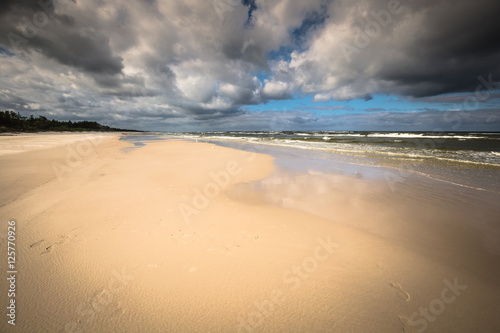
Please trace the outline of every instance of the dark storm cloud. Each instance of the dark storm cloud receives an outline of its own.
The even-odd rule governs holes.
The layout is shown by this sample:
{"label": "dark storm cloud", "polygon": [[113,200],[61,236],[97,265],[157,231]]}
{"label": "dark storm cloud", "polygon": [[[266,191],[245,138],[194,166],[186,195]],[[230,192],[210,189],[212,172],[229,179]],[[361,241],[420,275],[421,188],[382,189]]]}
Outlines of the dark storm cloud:
{"label": "dark storm cloud", "polygon": [[183,101],[183,102],[176,103],[174,107],[182,110],[186,110],[184,114],[189,116],[193,119],[198,121],[201,120],[218,119],[226,117],[231,115],[235,115],[244,112],[236,108],[224,109],[214,109],[208,108],[191,103]]}
{"label": "dark storm cloud", "polygon": [[415,2],[413,11],[408,14],[413,16],[420,15],[424,16],[418,27],[410,34],[406,36],[412,42],[401,48],[406,57],[390,66],[385,66],[377,74],[380,79],[391,81],[407,86],[401,92],[414,96],[427,96],[446,93],[457,92],[474,91],[478,83],[476,76],[492,74],[497,80],[500,75],[500,67],[499,63],[500,51],[498,15],[500,11],[500,2],[493,0],[467,1],[453,1],[425,1],[425,8],[422,3]]}
{"label": "dark storm cloud", "polygon": [[121,57],[113,56],[109,44],[109,40],[104,36],[84,36],[77,32],[65,32],[64,29],[56,36],[52,35],[35,37],[30,42],[30,46],[41,51],[45,55],[49,58],[53,58],[62,64],[78,68],[86,72],[112,75],[121,73],[123,66]]}
{"label": "dark storm cloud", "polygon": [[266,58],[266,54],[268,50],[264,49],[261,45],[257,44],[245,44],[245,41],[241,39],[235,38],[236,39],[229,40],[222,45],[222,50],[224,54],[228,59],[235,60],[243,60],[264,69],[268,69],[268,64]]}
{"label": "dark storm cloud", "polygon": [[480,84],[481,88],[478,92],[463,94],[441,95],[422,98],[418,99],[420,101],[424,101],[434,103],[455,103],[464,103],[464,101],[472,100],[476,99],[487,100],[494,100],[500,98],[500,91],[493,91],[493,89],[500,88],[500,84],[497,83],[491,87],[491,91],[488,91],[484,84]]}
{"label": "dark storm cloud", "polygon": [[[87,1],[65,0],[5,0],[0,3],[0,107],[18,110],[51,110],[60,118],[66,113],[76,117],[102,117],[118,125],[139,117],[141,126],[149,128],[168,120],[183,126],[242,126],[246,123],[257,126],[314,128],[339,124],[363,124],[377,126],[431,126],[432,121],[439,121],[440,111],[430,109],[414,113],[384,112],[375,106],[358,115],[351,112],[347,115],[333,114],[342,106],[318,107],[313,103],[331,100],[371,99],[376,94],[399,96],[406,107],[412,103],[439,103],[441,108],[460,104],[459,109],[478,96],[475,92],[480,85],[481,108],[497,104],[500,75],[500,25],[497,17],[500,12],[499,0],[335,0],[290,1],[286,0],[192,0],[188,2],[155,0],[103,0]],[[244,112],[246,106],[293,98],[313,94],[313,100],[303,108],[276,114]],[[496,125],[494,111],[473,110],[463,124],[474,119],[488,126]],[[316,116],[329,110],[333,111],[330,116]],[[345,45],[352,47],[346,55]]]}
{"label": "dark storm cloud", "polygon": [[21,97],[15,95],[7,91],[3,91],[1,92],[0,93],[0,110],[18,110],[18,109],[27,107],[30,103],[33,103],[33,101],[25,99]]}
{"label": "dark storm cloud", "polygon": [[[341,14],[335,15],[328,28],[333,32],[348,28],[352,33],[337,40],[337,50],[343,50],[339,45],[344,45],[344,62],[340,59],[338,66],[332,66],[326,75],[336,75],[343,77],[332,90],[343,85],[350,85],[358,98],[365,93],[396,93],[416,97],[431,96],[448,93],[474,91],[478,84],[477,77],[491,75],[498,81],[500,77],[500,25],[498,21],[500,2],[495,0],[480,0],[476,1],[462,0],[421,1],[390,1],[380,0],[367,3],[361,1],[343,2],[345,8],[341,5],[336,7]],[[391,13],[389,9],[391,3],[399,3],[398,9]],[[348,10],[350,14],[347,18],[338,16]],[[346,45],[353,46],[352,52],[345,50]],[[318,38],[317,43],[325,41]]]}
{"label": "dark storm cloud", "polygon": [[69,0],[59,1],[42,0],[40,1],[10,1],[3,3],[0,12],[0,45],[7,48],[14,53],[28,52],[24,55],[29,57],[29,53],[35,51],[64,65],[69,66],[90,74],[111,75],[121,74],[123,69],[123,59],[112,52],[109,39],[105,32],[83,24],[76,18],[70,15],[56,14],[55,8],[69,5]]}

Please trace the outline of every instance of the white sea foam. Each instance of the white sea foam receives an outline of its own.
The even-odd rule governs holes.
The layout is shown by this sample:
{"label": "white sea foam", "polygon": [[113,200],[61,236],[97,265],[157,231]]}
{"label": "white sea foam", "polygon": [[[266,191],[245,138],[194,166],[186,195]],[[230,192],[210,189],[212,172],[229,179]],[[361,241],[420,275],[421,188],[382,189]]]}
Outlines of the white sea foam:
{"label": "white sea foam", "polygon": [[[470,165],[500,167],[500,152],[494,151],[489,152],[480,150],[434,148],[442,141],[437,141],[431,145],[424,145],[420,144],[420,139],[448,139],[456,141],[481,138],[499,140],[497,133],[490,136],[471,135],[449,133],[445,135],[433,135],[421,133],[360,133],[312,132],[308,133],[304,132],[273,132],[272,136],[267,132],[232,132],[228,133],[214,132],[197,134],[189,133],[180,136],[186,138],[194,138],[208,140],[219,140],[257,144],[292,147],[303,149],[321,150],[351,155],[391,159],[430,161],[445,163],[464,163]],[[388,138],[385,143],[379,141],[375,144],[369,140],[374,138]],[[336,139],[344,137],[351,137],[355,141],[343,142]],[[408,146],[401,148],[401,143],[409,140]],[[316,138],[322,141],[307,140],[308,138]],[[359,137],[359,141],[354,138]],[[396,141],[399,145],[395,146]]]}

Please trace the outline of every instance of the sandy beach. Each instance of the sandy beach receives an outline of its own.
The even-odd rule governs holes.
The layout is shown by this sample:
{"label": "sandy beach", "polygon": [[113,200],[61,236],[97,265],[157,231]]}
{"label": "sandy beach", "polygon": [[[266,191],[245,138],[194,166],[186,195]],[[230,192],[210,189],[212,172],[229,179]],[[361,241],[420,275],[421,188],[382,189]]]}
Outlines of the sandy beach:
{"label": "sandy beach", "polygon": [[[499,209],[494,207],[499,195],[444,185],[440,187],[410,179],[393,186],[382,180],[326,173],[300,173],[276,167],[273,156],[190,141],[166,140],[131,149],[131,143],[119,140],[122,134],[48,134],[0,136],[0,240],[3,253],[1,305],[3,309],[0,332],[413,332],[498,332],[500,325],[497,307],[500,296],[500,240]],[[8,221],[15,221],[15,284],[7,271]],[[9,317],[10,310],[11,299],[15,299],[15,317]],[[15,298],[6,295],[14,284]]]}

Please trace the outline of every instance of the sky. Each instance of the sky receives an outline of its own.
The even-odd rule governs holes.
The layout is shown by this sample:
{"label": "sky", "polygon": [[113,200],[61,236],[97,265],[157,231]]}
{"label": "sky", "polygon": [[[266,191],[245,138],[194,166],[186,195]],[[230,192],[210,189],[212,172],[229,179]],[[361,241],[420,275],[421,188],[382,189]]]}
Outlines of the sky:
{"label": "sky", "polygon": [[13,110],[25,116],[39,115],[58,120],[90,120],[114,127],[155,131],[296,130],[473,131],[500,131],[500,0],[146,0],[3,0],[0,4],[0,110]]}

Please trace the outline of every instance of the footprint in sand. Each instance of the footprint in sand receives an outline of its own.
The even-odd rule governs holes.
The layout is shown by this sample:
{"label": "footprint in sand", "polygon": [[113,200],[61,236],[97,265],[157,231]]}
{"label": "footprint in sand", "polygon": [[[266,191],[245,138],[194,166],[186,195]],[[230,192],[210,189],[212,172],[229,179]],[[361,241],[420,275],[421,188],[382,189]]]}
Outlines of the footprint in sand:
{"label": "footprint in sand", "polygon": [[45,241],[43,239],[30,245],[30,248],[38,247],[40,245]]}
{"label": "footprint in sand", "polygon": [[414,333],[418,332],[415,328],[410,325],[410,322],[408,318],[402,315],[398,316],[399,319],[403,325],[403,331],[402,329],[401,333]]}
{"label": "footprint in sand", "polygon": [[[45,254],[50,252],[56,247],[65,244],[69,243],[71,240],[77,237],[77,235],[74,235],[73,238],[66,234],[63,234],[56,242],[46,247],[44,251],[41,252],[41,254]],[[30,246],[30,248],[36,247],[45,241],[43,240],[40,241],[35,243]]]}
{"label": "footprint in sand", "polygon": [[41,254],[45,254],[51,252],[54,247],[54,245],[49,245],[51,246],[46,247],[44,251],[42,252],[41,253]]}
{"label": "footprint in sand", "polygon": [[396,283],[391,282],[390,285],[397,290],[398,296],[402,299],[406,301],[410,301],[410,294],[405,290],[404,290],[402,286]]}

